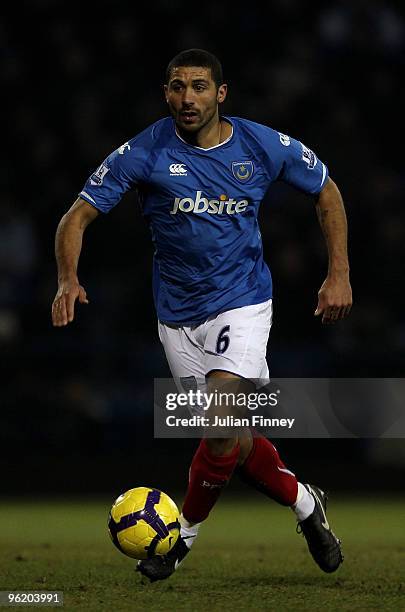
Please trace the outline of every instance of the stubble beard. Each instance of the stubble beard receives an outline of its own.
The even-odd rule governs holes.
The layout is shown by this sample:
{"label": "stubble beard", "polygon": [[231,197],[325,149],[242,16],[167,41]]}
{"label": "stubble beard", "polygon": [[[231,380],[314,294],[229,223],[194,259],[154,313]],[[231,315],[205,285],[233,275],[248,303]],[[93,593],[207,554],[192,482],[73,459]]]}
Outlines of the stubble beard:
{"label": "stubble beard", "polygon": [[181,136],[183,134],[189,136],[193,136],[193,138],[197,138],[198,134],[212,121],[217,113],[218,106],[216,105],[212,111],[206,119],[194,125],[185,125],[179,122],[177,118],[177,113],[171,109],[170,110],[178,131]]}

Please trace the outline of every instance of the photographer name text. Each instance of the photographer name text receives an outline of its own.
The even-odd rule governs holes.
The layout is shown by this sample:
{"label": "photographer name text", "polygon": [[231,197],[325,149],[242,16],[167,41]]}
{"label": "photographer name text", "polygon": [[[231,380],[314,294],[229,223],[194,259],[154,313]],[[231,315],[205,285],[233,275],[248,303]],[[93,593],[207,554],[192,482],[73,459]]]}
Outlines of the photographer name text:
{"label": "photographer name text", "polygon": [[218,427],[235,428],[256,426],[261,427],[278,427],[291,429],[294,426],[295,418],[267,418],[260,415],[252,415],[248,418],[239,418],[229,415],[222,417],[215,415],[213,419],[207,416],[197,415],[189,417],[177,417],[173,415],[168,415],[165,420],[167,427],[202,427],[206,428],[213,427]]}

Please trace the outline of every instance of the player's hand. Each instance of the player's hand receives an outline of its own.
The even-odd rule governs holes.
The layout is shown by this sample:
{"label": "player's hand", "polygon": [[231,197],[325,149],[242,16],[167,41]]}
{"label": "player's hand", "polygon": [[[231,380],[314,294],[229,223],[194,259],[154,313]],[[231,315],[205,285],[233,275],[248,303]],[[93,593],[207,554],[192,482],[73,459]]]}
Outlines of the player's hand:
{"label": "player's hand", "polygon": [[74,315],[74,307],[77,298],[81,304],[87,304],[89,303],[85,289],[80,285],[78,280],[76,278],[75,280],[67,281],[60,283],[58,290],[52,305],[52,324],[57,327],[64,326],[73,321]]}
{"label": "player's hand", "polygon": [[343,275],[334,277],[328,276],[322,285],[318,293],[318,304],[314,314],[318,316],[322,315],[322,324],[331,324],[343,319],[349,315],[352,305],[352,292],[348,274]]}

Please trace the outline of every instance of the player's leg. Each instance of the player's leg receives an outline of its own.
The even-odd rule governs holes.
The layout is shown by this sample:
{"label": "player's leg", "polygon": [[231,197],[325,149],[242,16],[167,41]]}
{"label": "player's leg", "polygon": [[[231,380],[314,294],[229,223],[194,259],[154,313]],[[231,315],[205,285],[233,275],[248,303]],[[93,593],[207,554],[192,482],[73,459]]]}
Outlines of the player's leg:
{"label": "player's leg", "polygon": [[[229,436],[224,438],[216,437],[209,437],[202,439],[193,458],[189,473],[189,484],[183,507],[182,517],[189,528],[205,520],[220,494],[221,490],[227,483],[236,465],[239,452],[238,440],[237,436]],[[205,324],[192,328],[186,326],[180,327],[159,324],[159,337],[162,342],[172,374],[178,386],[183,385],[192,378],[200,383],[205,382],[205,376],[207,368],[206,359],[206,342],[207,334],[212,325],[210,321]],[[207,377],[205,390],[212,394],[218,388],[220,380],[226,380],[228,391],[233,391],[230,387],[233,380],[238,388],[241,383],[240,377],[231,373],[220,371],[211,371]],[[210,369],[213,362],[211,358]]]}
{"label": "player's leg", "polygon": [[[232,406],[226,406],[214,401],[207,412],[207,416],[211,424],[200,444],[194,456],[189,473],[189,484],[183,507],[183,516],[190,524],[199,523],[206,519],[219,497],[222,490],[228,483],[237,464],[239,456],[239,447],[238,436],[236,432],[229,432],[220,427],[213,428],[212,424],[216,417],[223,418],[228,414],[232,413]],[[207,377],[207,390],[211,397],[215,397],[216,393],[226,388],[228,393],[240,386],[240,378],[236,375],[221,371],[211,371]]]}
{"label": "player's leg", "polygon": [[252,438],[251,449],[248,453],[248,446],[241,442],[240,464],[237,471],[243,480],[280,504],[291,507],[295,514],[298,522],[298,532],[302,532],[307,541],[308,547],[315,561],[324,572],[332,572],[336,570],[343,560],[339,539],[335,535],[331,529],[326,517],[326,506],[327,498],[324,492],[317,486],[299,483],[294,474],[286,468],[273,444],[262,436],[255,434]]}
{"label": "player's leg", "polygon": [[[241,444],[242,448],[240,463],[238,469],[238,474],[243,481],[255,488],[282,505],[290,507],[296,504],[299,488],[299,484],[294,473],[289,470],[281,459],[274,445],[267,438],[256,432],[251,433],[250,441],[247,436]],[[309,494],[305,500],[309,506],[305,509],[302,509],[303,512],[307,511],[309,515],[313,510],[314,504]]]}
{"label": "player's leg", "polygon": [[[184,559],[196,539],[201,522],[205,520],[218,498],[222,489],[227,483],[237,463],[239,449],[237,437],[222,439],[202,439],[193,458],[189,472],[189,483],[180,520],[181,527],[180,536],[172,550],[163,557],[156,557],[138,562],[137,569],[152,581],[164,579],[170,576]],[[200,341],[202,332],[197,328],[165,326],[159,323],[159,336],[163,344],[168,362],[173,376],[179,388],[185,384],[190,384],[191,380],[205,382],[204,351]],[[207,390],[213,390],[215,377],[213,374],[207,381]],[[219,377],[224,377],[223,373],[219,371]],[[227,375],[232,378],[238,377]]]}
{"label": "player's leg", "polygon": [[[206,518],[217,499],[221,490],[228,480],[236,464],[238,453],[237,437],[221,439],[209,438],[201,441],[193,458],[189,473],[189,484],[183,507],[182,517],[188,525],[200,523]],[[203,342],[205,335],[205,331],[201,325],[193,328],[187,327],[176,327],[159,324],[159,336],[163,344],[171,372],[178,386],[190,383],[191,377],[199,384],[205,383],[205,355]],[[215,385],[213,380],[217,377],[223,378],[224,372],[217,372],[208,378],[204,390],[213,393]],[[224,375],[228,378],[238,378],[229,374]]]}
{"label": "player's leg", "polygon": [[[299,526],[307,540],[310,551],[315,560],[324,571],[335,571],[342,561],[339,541],[330,529],[327,521],[323,520],[326,509],[326,498],[321,490],[298,482],[296,476],[282,461],[276,448],[267,438],[255,432],[253,436],[248,432],[239,437],[238,473],[248,483],[282,505],[292,508],[296,516]],[[266,359],[266,351],[272,316],[272,306],[271,302],[225,312],[218,316],[208,335],[205,346],[208,356],[208,365],[233,372],[245,378],[251,379],[268,380],[269,374]]]}

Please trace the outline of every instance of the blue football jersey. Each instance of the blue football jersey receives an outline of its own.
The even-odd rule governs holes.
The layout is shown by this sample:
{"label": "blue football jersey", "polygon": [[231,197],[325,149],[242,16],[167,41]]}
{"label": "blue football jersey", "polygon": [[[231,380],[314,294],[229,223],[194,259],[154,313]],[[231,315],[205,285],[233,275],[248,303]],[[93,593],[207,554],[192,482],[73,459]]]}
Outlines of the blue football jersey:
{"label": "blue football jersey", "polygon": [[231,136],[221,144],[205,149],[185,143],[177,134],[173,118],[167,117],[155,123],[113,152],[88,179],[79,196],[106,214],[120,201],[124,193],[134,187],[138,190],[143,212],[149,224],[155,248],[153,276],[153,293],[159,321],[171,324],[197,324],[218,313],[230,309],[263,302],[272,297],[272,283],[270,271],[264,260],[258,217],[259,206],[270,184],[280,179],[309,194],[319,194],[328,176],[327,168],[312,151],[300,142],[263,125],[237,117],[222,117],[233,127]]}

